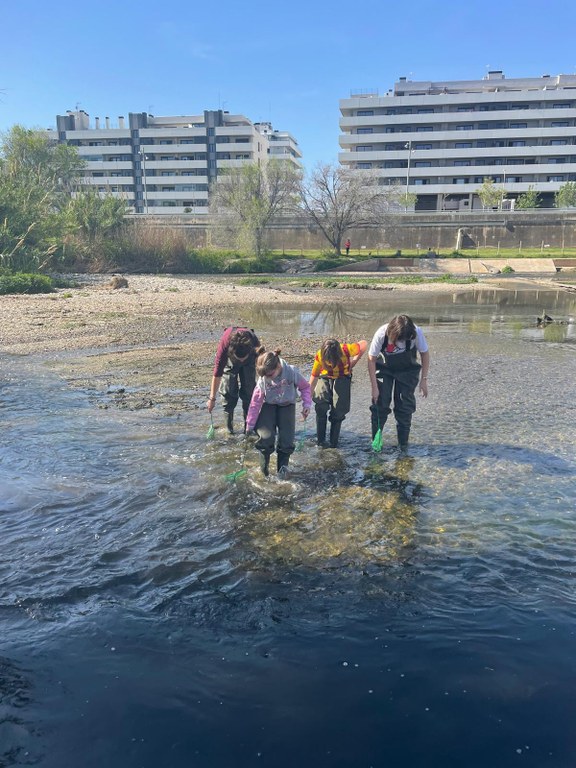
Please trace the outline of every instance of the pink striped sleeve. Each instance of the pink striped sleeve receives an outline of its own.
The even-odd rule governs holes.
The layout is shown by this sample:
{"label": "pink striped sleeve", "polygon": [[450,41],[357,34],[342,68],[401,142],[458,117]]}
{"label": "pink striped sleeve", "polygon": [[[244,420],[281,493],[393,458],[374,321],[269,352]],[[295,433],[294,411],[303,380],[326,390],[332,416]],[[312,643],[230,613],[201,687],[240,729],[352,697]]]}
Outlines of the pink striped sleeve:
{"label": "pink striped sleeve", "polygon": [[264,391],[257,385],[254,389],[247,415],[246,422],[246,430],[250,431],[254,430],[256,424],[264,401]]}

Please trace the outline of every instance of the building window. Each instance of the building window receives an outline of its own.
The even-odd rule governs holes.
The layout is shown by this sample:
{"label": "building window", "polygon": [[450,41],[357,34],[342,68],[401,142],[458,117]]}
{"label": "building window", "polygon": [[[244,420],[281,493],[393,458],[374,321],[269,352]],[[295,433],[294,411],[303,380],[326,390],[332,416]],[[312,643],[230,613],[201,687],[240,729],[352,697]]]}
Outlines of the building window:
{"label": "building window", "polygon": [[432,144],[415,144],[413,149],[420,150],[431,150],[432,148]]}
{"label": "building window", "polygon": [[510,123],[510,128],[515,129],[523,129],[527,128],[527,123]]}
{"label": "building window", "polygon": [[418,168],[427,167],[431,167],[431,162],[429,161],[418,161],[414,162],[414,167]]}
{"label": "building window", "polygon": [[414,179],[412,183],[417,186],[430,184],[429,183],[429,179],[417,178],[418,179]]}
{"label": "building window", "polygon": [[522,147],[526,146],[526,142],[523,140],[514,140],[509,142],[509,146],[514,147]]}
{"label": "building window", "polygon": [[569,125],[569,121],[552,121],[551,126],[551,127],[555,128],[564,127],[568,127]]}
{"label": "building window", "polygon": [[455,148],[459,149],[463,149],[472,148],[472,142],[456,142],[455,144]]}
{"label": "building window", "polygon": [[473,130],[473,125],[471,124],[462,124],[456,126],[456,130],[459,131],[464,131]]}
{"label": "building window", "polygon": [[356,164],[357,169],[371,169],[372,167],[372,163],[366,162],[360,162]]}
{"label": "building window", "polygon": [[173,142],[172,140],[164,139],[162,140],[160,140],[159,143],[161,145],[169,145],[173,144]]}
{"label": "building window", "polygon": [[454,166],[469,166],[471,165],[471,161],[469,160],[455,160],[454,162]]}
{"label": "building window", "polygon": [[452,179],[452,183],[455,184],[467,184],[469,181],[469,179],[464,177],[458,177]]}
{"label": "building window", "polygon": [[565,139],[554,139],[550,140],[550,145],[553,146],[560,146],[567,145],[568,141]]}
{"label": "building window", "polygon": [[433,127],[431,126],[418,126],[416,129],[417,132],[431,132],[433,131]]}
{"label": "building window", "polygon": [[432,108],[420,108],[418,109],[417,110],[417,114],[427,114],[434,113],[434,109]]}
{"label": "building window", "polygon": [[374,116],[374,110],[357,110],[357,116],[367,117],[368,116]]}
{"label": "building window", "polygon": [[373,150],[373,147],[370,145],[359,145],[355,148],[357,152],[368,152]]}
{"label": "building window", "polygon": [[361,128],[357,128],[357,134],[372,134],[373,132],[373,128],[371,127],[365,127]]}
{"label": "building window", "polygon": [[170,176],[174,176],[177,174],[173,171],[162,171],[161,174],[161,176],[165,177]]}
{"label": "building window", "polygon": [[552,182],[560,182],[565,181],[565,179],[564,175],[552,175],[554,176],[549,176],[547,177],[547,181]]}

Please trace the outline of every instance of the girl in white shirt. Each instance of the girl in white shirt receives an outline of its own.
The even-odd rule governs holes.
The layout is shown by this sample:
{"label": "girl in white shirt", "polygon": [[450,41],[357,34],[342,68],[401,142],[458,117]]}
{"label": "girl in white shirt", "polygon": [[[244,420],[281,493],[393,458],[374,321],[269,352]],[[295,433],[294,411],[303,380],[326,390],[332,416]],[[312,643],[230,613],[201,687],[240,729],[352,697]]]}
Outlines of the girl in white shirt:
{"label": "girl in white shirt", "polygon": [[[392,396],[397,431],[398,442],[401,452],[407,449],[411,426],[412,415],[416,409],[415,391],[418,386],[423,398],[428,396],[428,375],[430,360],[427,341],[421,329],[406,315],[398,315],[377,330],[370,345],[368,355],[368,367],[372,391],[371,419],[372,437],[384,426],[391,411]],[[417,360],[419,354],[420,364]]]}

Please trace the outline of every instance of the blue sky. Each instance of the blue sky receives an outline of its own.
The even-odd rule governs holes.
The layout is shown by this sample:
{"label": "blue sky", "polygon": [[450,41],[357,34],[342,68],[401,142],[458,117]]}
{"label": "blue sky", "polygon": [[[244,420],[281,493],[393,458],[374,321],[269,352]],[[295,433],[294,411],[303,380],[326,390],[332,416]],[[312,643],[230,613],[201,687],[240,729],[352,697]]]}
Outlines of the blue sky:
{"label": "blue sky", "polygon": [[56,115],[79,106],[93,118],[109,116],[113,123],[130,112],[148,111],[155,115],[194,114],[218,107],[248,116],[252,121],[271,120],[276,128],[292,131],[302,148],[307,169],[319,161],[337,161],[339,101],[355,89],[377,89],[384,94],[401,75],[417,80],[474,79],[483,77],[488,69],[502,69],[507,77],[576,73],[575,25],[576,5],[573,0],[491,2],[487,0],[387,2],[383,0],[307,0],[261,3],[220,0],[209,2],[101,0],[88,4],[67,0],[6,0],[1,13],[0,94],[0,132],[17,123],[30,127],[54,127]]}

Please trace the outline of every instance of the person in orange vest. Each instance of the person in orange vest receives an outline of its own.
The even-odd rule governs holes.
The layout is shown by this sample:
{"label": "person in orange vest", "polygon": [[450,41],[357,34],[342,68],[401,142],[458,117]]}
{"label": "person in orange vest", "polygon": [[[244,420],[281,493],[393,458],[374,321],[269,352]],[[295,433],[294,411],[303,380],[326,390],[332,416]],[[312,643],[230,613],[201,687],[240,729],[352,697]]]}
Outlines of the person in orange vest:
{"label": "person in orange vest", "polygon": [[341,425],[350,410],[352,370],[367,349],[367,341],[363,340],[353,343],[340,343],[336,338],[326,339],[316,354],[309,382],[312,390],[316,413],[317,444],[327,448],[326,439],[327,420],[330,419],[330,438],[329,447],[334,448],[338,447]]}

